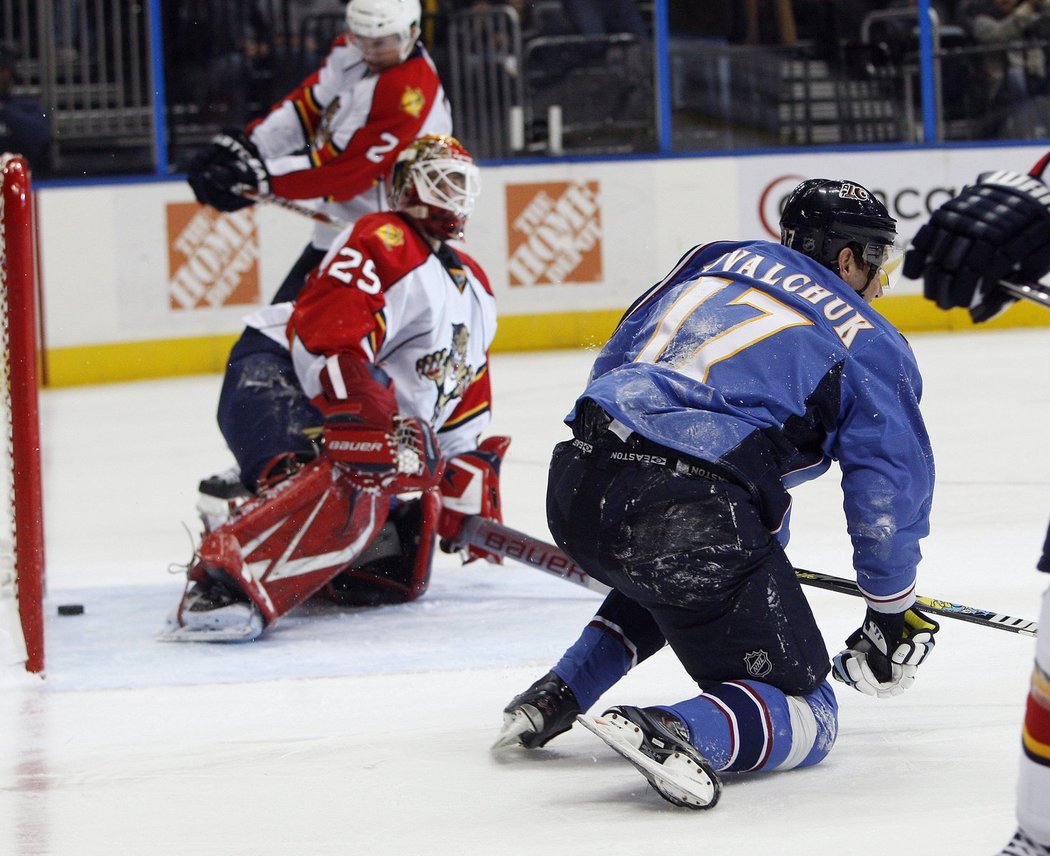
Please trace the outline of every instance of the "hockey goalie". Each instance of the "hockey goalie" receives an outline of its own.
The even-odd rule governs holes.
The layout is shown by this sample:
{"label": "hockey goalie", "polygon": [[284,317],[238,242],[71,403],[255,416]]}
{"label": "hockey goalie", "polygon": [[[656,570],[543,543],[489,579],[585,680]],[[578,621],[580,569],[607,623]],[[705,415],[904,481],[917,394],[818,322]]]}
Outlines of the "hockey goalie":
{"label": "hockey goalie", "polygon": [[[435,543],[454,544],[466,514],[500,519],[498,472],[509,438],[478,439],[491,418],[488,350],[496,329],[495,301],[485,275],[476,262],[450,242],[459,242],[480,189],[478,169],[469,153],[454,138],[429,135],[418,139],[399,156],[386,183],[390,211],[365,216],[340,236],[308,279],[296,303],[271,304],[248,319],[249,330],[232,349],[219,403],[218,424],[238,464],[236,481],[215,477],[201,483],[204,534],[188,569],[185,593],[160,638],[167,641],[246,641],[257,637],[283,615],[315,595],[353,606],[401,603],[420,597],[428,586]],[[464,558],[493,558],[477,552]]]}

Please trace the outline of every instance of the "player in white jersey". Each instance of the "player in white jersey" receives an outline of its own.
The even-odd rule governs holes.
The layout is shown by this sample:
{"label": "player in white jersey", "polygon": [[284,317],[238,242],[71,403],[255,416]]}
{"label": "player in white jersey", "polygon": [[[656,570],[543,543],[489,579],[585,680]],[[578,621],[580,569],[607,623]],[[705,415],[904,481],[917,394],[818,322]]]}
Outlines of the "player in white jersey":
{"label": "player in white jersey", "polygon": [[[268,115],[242,132],[231,130],[219,135],[190,165],[188,179],[198,200],[228,213],[253,203],[241,194],[248,191],[295,200],[315,200],[320,213],[351,224],[361,216],[382,210],[386,203],[383,181],[399,153],[420,135],[452,133],[451,110],[434,64],[419,40],[421,8],[418,0],[352,0],[346,10],[348,32],[335,39],[323,65],[273,107]],[[342,227],[317,223],[311,241],[286,276],[273,298],[273,304],[296,300],[307,275],[319,264]],[[201,481],[201,493],[228,496],[243,491],[236,468]],[[247,345],[238,341],[230,360]]]}
{"label": "player in white jersey", "polygon": [[338,237],[295,303],[274,304],[249,319],[250,327],[233,351],[219,407],[220,425],[253,497],[240,504],[219,503],[206,518],[206,531],[188,573],[187,589],[162,638],[178,641],[221,641],[253,639],[280,616],[319,591],[349,606],[401,602],[419,597],[427,587],[435,539],[454,543],[465,514],[480,514],[500,520],[498,471],[508,438],[479,439],[490,418],[488,351],[496,329],[495,301],[483,271],[474,260],[447,243],[461,236],[479,190],[478,170],[468,152],[453,138],[428,134],[400,153],[388,187],[391,211],[367,215]]}
{"label": "player in white jersey", "polygon": [[[987,173],[939,208],[917,234],[905,260],[905,275],[923,279],[925,295],[941,308],[966,307],[975,322],[989,321],[1020,295],[1050,306],[1050,189],[1045,182],[1050,175],[1050,151],[1026,174],[1003,171]],[[1044,630],[1039,635],[1022,731],[1022,753],[1017,795],[1018,830],[999,856],[1050,856],[1050,633],[1050,589],[1043,594],[1039,621]],[[1050,530],[1037,569],[1050,574]]]}
{"label": "player in white jersey", "polygon": [[[419,40],[421,8],[418,0],[351,0],[346,9],[348,32],[336,38],[322,66],[278,102],[264,118],[249,125],[243,132],[231,129],[217,136],[188,167],[188,180],[198,200],[221,211],[235,211],[253,203],[240,193],[250,191],[293,200],[316,200],[319,212],[350,224],[365,214],[381,210],[385,203],[382,182],[400,151],[421,135],[452,133],[451,111],[434,63]],[[342,227],[317,223],[311,241],[278,290],[273,302],[295,299],[305,276],[325,254]]]}

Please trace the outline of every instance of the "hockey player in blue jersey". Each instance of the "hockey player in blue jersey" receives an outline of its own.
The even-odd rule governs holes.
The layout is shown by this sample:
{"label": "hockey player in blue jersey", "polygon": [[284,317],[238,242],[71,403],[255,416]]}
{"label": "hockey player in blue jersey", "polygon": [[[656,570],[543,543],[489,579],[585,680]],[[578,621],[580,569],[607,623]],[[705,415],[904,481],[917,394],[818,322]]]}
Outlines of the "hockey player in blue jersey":
{"label": "hockey player in blue jersey", "polygon": [[[575,437],[554,448],[548,484],[547,516],[554,539],[593,577],[613,588],[597,613],[552,670],[509,703],[495,747],[540,747],[578,721],[636,766],[666,800],[689,808],[710,808],[720,797],[719,771],[780,771],[817,764],[829,753],[837,734],[837,705],[828,675],[866,694],[884,699],[906,690],[933,644],[938,625],[913,609],[920,539],[927,534],[934,477],[932,453],[919,408],[922,381],[911,351],[901,334],[868,305],[881,293],[894,258],[896,223],[873,194],[854,182],[814,179],[801,183],[785,202],[779,244],[762,241],[698,245],[628,310],[594,364],[587,386],[566,419]],[[868,606],[861,625],[833,663],[784,549],[788,539],[789,488],[827,471],[838,461],[857,580]],[[584,713],[629,670],[666,644],[703,691],[680,702],[652,707],[616,706],[595,718]]]}

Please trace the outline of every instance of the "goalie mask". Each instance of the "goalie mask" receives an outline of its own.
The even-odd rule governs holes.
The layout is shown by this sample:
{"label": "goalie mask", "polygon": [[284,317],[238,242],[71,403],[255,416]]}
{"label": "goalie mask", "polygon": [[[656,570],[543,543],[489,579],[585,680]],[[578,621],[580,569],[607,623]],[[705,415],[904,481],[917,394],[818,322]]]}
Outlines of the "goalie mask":
{"label": "goalie mask", "polygon": [[391,172],[388,199],[391,209],[409,217],[427,235],[438,240],[461,239],[480,190],[480,176],[472,156],[455,138],[437,135],[427,135],[416,140],[400,153]]}
{"label": "goalie mask", "polygon": [[404,61],[412,51],[419,34],[419,25],[421,18],[421,8],[419,0],[351,0],[346,7],[346,19],[348,29],[365,56],[366,62],[383,67],[393,63],[383,62],[384,57],[396,54],[398,63]]}
{"label": "goalie mask", "polygon": [[852,247],[855,257],[869,266],[869,282],[878,275],[883,289],[893,286],[899,277],[903,250],[897,239],[896,222],[881,201],[865,188],[853,182],[823,179],[810,179],[799,184],[786,200],[780,222],[782,244],[804,254],[840,276],[838,257],[844,247]]}

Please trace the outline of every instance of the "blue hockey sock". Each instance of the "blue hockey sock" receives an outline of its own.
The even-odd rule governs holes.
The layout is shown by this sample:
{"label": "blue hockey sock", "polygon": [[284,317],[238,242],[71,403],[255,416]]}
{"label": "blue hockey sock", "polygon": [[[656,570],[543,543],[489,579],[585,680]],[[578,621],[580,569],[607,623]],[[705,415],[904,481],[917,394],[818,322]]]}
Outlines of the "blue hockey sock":
{"label": "blue hockey sock", "polygon": [[807,696],[788,696],[774,687],[752,680],[716,684],[699,696],[661,708],[675,715],[687,725],[693,745],[710,760],[716,769],[733,771],[784,770],[816,764],[826,756],[834,743],[837,733],[837,705],[832,688],[827,681]]}
{"label": "blue hockey sock", "polygon": [[596,621],[592,621],[584,630],[579,638],[563,655],[553,670],[572,690],[582,710],[586,711],[606,691],[624,676],[636,662],[634,653],[625,642],[623,637]]}

